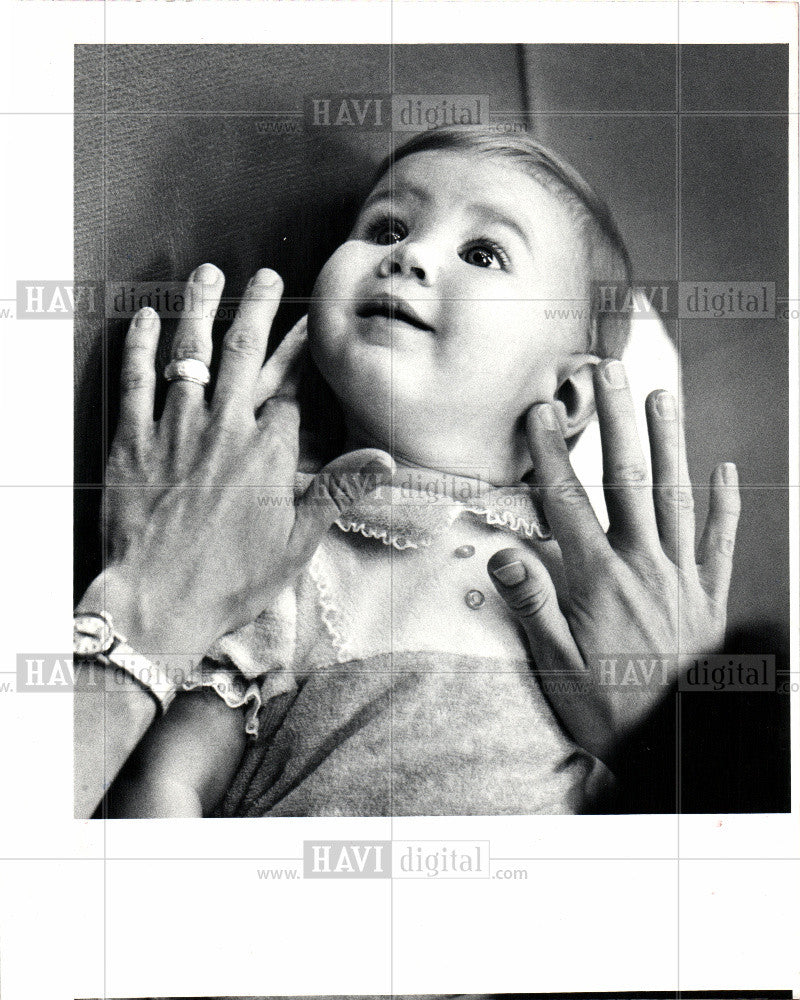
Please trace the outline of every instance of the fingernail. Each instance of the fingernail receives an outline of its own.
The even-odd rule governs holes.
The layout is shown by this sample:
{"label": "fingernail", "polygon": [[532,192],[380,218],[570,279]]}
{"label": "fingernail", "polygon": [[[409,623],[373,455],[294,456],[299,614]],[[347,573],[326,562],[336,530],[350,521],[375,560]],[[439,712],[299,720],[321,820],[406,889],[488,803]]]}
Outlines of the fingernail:
{"label": "fingernail", "polygon": [[536,415],[538,419],[545,428],[552,431],[557,429],[558,425],[557,419],[553,408],[548,404],[541,404],[536,409]]}
{"label": "fingernail", "polygon": [[500,581],[504,586],[514,586],[522,582],[527,579],[527,571],[523,563],[519,561],[515,561],[495,568],[491,571],[494,577]]}
{"label": "fingernail", "polygon": [[738,471],[736,466],[734,463],[726,462],[721,467],[721,477],[724,484],[728,486],[734,486],[738,484]]}
{"label": "fingernail", "polygon": [[148,306],[143,308],[136,314],[135,321],[137,325],[141,324],[143,325],[151,322],[158,316],[154,308]]}
{"label": "fingernail", "polygon": [[656,410],[660,418],[666,421],[673,421],[677,418],[677,413],[675,400],[671,393],[663,391],[656,396],[655,405]]}
{"label": "fingernail", "polygon": [[267,268],[262,268],[257,271],[251,279],[249,285],[256,285],[266,287],[272,286],[277,284],[279,280],[279,275],[274,270]]}
{"label": "fingernail", "polygon": [[220,272],[218,268],[214,265],[209,263],[205,263],[197,268],[192,274],[190,281],[208,285],[213,285],[219,280]]}
{"label": "fingernail", "polygon": [[601,367],[602,372],[605,379],[608,384],[615,388],[624,388],[627,384],[627,379],[624,367],[620,361],[612,359],[605,362]]}

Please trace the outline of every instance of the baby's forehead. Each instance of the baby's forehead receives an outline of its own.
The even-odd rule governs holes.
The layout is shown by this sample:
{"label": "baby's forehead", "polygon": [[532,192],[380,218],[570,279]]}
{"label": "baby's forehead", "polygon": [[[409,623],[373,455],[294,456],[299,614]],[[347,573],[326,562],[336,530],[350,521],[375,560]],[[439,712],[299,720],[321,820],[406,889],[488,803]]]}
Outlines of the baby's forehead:
{"label": "baby's forehead", "polygon": [[418,205],[423,208],[437,207],[443,212],[466,214],[472,208],[513,218],[520,226],[537,228],[543,222],[564,227],[560,232],[568,243],[571,237],[579,238],[581,212],[575,198],[562,183],[537,166],[516,158],[496,153],[444,149],[419,151],[399,160],[378,179],[366,198],[363,207],[379,202],[383,205]]}
{"label": "baby's forehead", "polygon": [[495,185],[502,191],[512,190],[512,194],[521,194],[532,190],[545,192],[559,202],[567,201],[569,194],[560,182],[520,159],[494,152],[490,153],[466,150],[443,149],[414,152],[404,157],[377,179],[367,197],[371,199],[376,193],[409,192],[424,195],[427,190],[433,191],[443,186],[465,199],[470,196],[473,184],[494,190]]}

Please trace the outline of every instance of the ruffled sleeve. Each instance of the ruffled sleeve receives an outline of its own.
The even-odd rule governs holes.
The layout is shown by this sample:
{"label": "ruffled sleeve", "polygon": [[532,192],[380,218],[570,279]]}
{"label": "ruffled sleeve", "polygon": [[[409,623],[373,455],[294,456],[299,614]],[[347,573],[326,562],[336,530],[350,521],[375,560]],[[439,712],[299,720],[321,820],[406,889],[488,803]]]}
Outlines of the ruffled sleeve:
{"label": "ruffled sleeve", "polygon": [[183,684],[182,690],[189,691],[204,687],[212,688],[221,699],[232,709],[245,708],[245,732],[254,738],[259,734],[259,713],[262,707],[262,696],[259,684],[255,681],[248,682],[235,668],[222,666],[211,661],[203,661],[202,670]]}
{"label": "ruffled sleeve", "polygon": [[258,737],[262,707],[272,698],[294,692],[297,687],[294,670],[297,606],[296,594],[293,587],[286,587],[271,606],[266,609],[256,620],[244,627],[220,638],[210,649],[195,674],[184,682],[182,688],[187,691],[209,686],[233,709],[246,707],[245,731],[253,738]]}

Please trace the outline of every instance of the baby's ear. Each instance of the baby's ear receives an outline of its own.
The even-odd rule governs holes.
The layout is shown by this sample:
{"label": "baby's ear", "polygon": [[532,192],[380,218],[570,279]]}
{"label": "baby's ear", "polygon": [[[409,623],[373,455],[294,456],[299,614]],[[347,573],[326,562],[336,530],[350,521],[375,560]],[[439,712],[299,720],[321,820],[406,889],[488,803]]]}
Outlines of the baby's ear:
{"label": "baby's ear", "polygon": [[595,413],[595,402],[593,384],[593,371],[598,359],[593,358],[572,371],[562,379],[554,396],[554,402],[565,438],[569,442],[582,432]]}

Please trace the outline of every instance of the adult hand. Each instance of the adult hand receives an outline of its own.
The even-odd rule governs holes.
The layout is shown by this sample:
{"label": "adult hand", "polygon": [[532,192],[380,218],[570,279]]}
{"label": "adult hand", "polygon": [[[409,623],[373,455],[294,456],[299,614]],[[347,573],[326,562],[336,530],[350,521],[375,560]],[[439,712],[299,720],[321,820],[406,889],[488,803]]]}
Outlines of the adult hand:
{"label": "adult hand", "polygon": [[[109,560],[101,582],[82,604],[88,608],[101,585],[103,606],[109,608],[129,643],[141,654],[202,654],[218,637],[255,619],[278,591],[304,566],[325,532],[368,481],[390,476],[393,462],[385,452],[367,449],[342,456],[321,471],[296,503],[294,485],[298,456],[298,406],[293,397],[305,338],[302,320],[264,366],[269,331],[281,298],[282,282],[275,272],[263,268],[250,280],[234,321],[223,341],[217,382],[208,404],[203,386],[183,379],[171,382],[161,420],[154,422],[155,362],[160,326],[156,312],[142,309],[131,323],[124,350],[120,422],[107,466],[104,524]],[[212,353],[212,323],[225,281],[221,271],[206,263],[192,274],[185,301],[202,301],[201,315],[182,317],[172,347],[173,359],[196,358],[209,365]]]}
{"label": "adult hand", "polygon": [[[711,477],[709,515],[696,553],[693,502],[682,430],[674,397],[662,389],[647,396],[646,411],[653,472],[652,487],[636,430],[634,408],[623,364],[609,359],[595,368],[595,396],[601,432],[605,496],[610,518],[608,534],[604,532],[572,468],[555,409],[546,403],[533,407],[527,417],[528,443],[545,512],[563,556],[566,590],[561,609],[552,580],[541,562],[524,550],[504,549],[491,558],[487,566],[499,592],[523,624],[542,684],[558,716],[579,744],[601,759],[610,760],[621,739],[639,725],[669,689],[681,669],[692,657],[720,650],[725,634],[726,608],[740,503],[736,467],[728,463],[716,467]],[[621,664],[650,657],[637,675],[625,677]],[[608,658],[619,658],[616,673],[609,669]]]}

